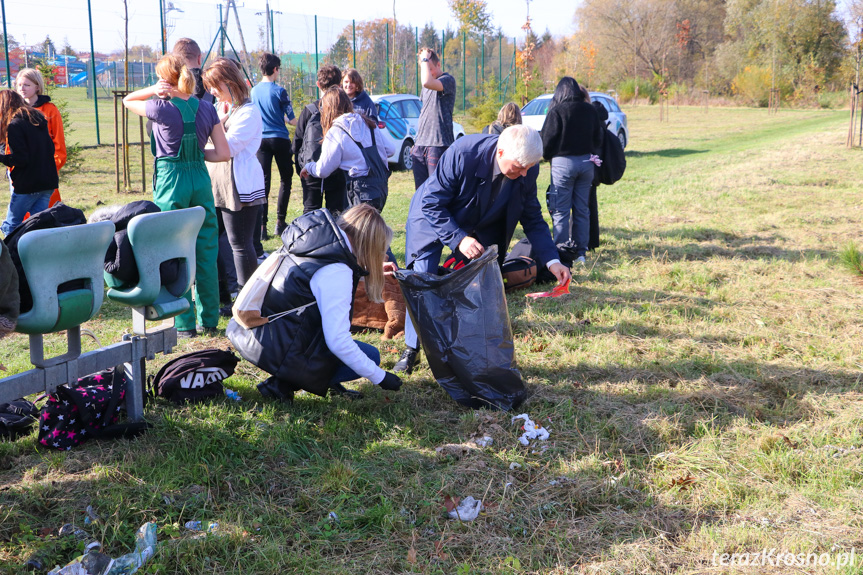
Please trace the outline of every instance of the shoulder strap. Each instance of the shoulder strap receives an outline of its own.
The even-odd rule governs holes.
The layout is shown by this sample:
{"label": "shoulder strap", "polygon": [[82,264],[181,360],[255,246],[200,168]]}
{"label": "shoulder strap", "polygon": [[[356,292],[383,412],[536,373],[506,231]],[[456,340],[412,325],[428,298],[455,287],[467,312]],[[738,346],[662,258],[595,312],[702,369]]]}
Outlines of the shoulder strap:
{"label": "shoulder strap", "polygon": [[[357,146],[362,154],[364,149],[362,145],[353,138],[350,133],[341,126],[339,125],[334,126],[339,129],[345,133],[351,141],[353,141]],[[373,144],[374,142],[374,135],[372,134]]]}

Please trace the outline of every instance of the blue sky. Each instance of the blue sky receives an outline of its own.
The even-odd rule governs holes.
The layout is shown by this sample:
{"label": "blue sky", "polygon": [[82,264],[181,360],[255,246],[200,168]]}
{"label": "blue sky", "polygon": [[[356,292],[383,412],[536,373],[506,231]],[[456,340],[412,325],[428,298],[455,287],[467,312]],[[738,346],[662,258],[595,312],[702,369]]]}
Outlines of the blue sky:
{"label": "blue sky", "polygon": [[[393,1],[319,0],[312,2],[272,0],[269,7],[282,13],[275,16],[276,44],[284,50],[314,51],[313,15],[318,14],[319,49],[323,50],[352,19],[362,20],[392,16]],[[89,50],[89,41],[86,0],[5,0],[8,33],[17,40],[31,45],[40,42],[49,34],[60,48],[65,37],[75,50]],[[171,11],[169,41],[184,36],[194,37],[205,51],[218,30],[218,3],[214,0],[172,0],[174,6],[181,10]],[[91,0],[93,12],[94,42],[97,51],[106,52],[121,49],[123,45],[123,0]],[[530,11],[534,29],[540,33],[547,28],[555,35],[570,34],[573,30],[573,15],[578,3],[552,0],[531,0]],[[445,0],[395,0],[396,16],[400,22],[422,27],[425,22],[431,21],[439,29],[455,23]],[[129,0],[130,24],[130,45],[143,44],[159,47],[158,0]],[[526,17],[525,0],[488,0],[494,27],[500,26],[506,36],[524,36],[520,28]],[[254,49],[261,43],[259,31],[265,18],[254,13],[264,10],[265,0],[247,0],[238,4],[247,48]],[[235,43],[239,39],[232,17],[228,34]]]}

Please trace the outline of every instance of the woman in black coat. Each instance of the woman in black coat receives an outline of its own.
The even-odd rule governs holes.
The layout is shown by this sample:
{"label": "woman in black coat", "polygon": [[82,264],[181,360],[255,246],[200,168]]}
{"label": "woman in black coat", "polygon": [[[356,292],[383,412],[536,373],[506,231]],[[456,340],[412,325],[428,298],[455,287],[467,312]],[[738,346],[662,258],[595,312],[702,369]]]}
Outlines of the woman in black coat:
{"label": "woman in black coat", "polygon": [[583,264],[588,247],[590,222],[589,197],[594,175],[595,164],[590,160],[601,144],[602,127],[594,107],[585,100],[585,96],[574,77],[563,77],[558,84],[541,132],[543,143],[543,157],[551,163],[551,182],[547,194],[547,204],[553,223],[552,235],[564,263],[574,260]]}
{"label": "woman in black coat", "polygon": [[48,208],[51,195],[58,186],[58,174],[54,158],[54,144],[49,133],[47,121],[42,113],[28,105],[19,94],[11,90],[2,90],[0,94],[0,141],[5,145],[4,153],[0,154],[0,162],[9,167],[9,177],[12,183],[12,191],[5,221],[0,225],[0,229],[6,237],[22,223],[27,213],[35,214]]}

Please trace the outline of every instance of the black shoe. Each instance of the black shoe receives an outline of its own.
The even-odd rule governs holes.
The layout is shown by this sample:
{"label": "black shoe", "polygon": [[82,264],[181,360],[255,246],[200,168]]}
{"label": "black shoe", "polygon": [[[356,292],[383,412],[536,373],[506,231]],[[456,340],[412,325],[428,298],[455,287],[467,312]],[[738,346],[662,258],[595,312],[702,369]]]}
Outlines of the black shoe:
{"label": "black shoe", "polygon": [[193,329],[194,330],[177,330],[177,339],[189,339],[193,338],[198,337],[197,331]]}
{"label": "black shoe", "polygon": [[283,220],[277,220],[277,222],[275,226],[274,232],[277,237],[280,237],[286,228],[287,226],[286,222]]}
{"label": "black shoe", "polygon": [[404,372],[408,374],[412,373],[419,356],[419,350],[409,347],[407,347],[393,367],[393,372],[399,373],[400,372]]}
{"label": "black shoe", "polygon": [[337,395],[342,397],[346,399],[355,400],[363,399],[363,394],[359,392],[354,390],[350,390],[346,388],[340,383],[336,383],[330,385],[329,391],[330,395]]}
{"label": "black shoe", "polygon": [[287,403],[293,403],[294,394],[293,390],[286,391],[279,384],[279,380],[274,377],[271,377],[258,384],[257,388],[263,397],[269,399],[275,399]]}
{"label": "black shoe", "polygon": [[232,309],[233,305],[234,304],[230,303],[229,304],[224,306],[220,308],[219,313],[220,317],[232,317]]}
{"label": "black shoe", "polygon": [[219,333],[218,328],[214,327],[202,327],[201,331],[201,335],[208,337],[218,337]]}
{"label": "black shoe", "polygon": [[266,224],[265,223],[261,230],[261,235],[260,237],[261,241],[266,241],[270,239],[269,233],[268,232],[266,228]]}

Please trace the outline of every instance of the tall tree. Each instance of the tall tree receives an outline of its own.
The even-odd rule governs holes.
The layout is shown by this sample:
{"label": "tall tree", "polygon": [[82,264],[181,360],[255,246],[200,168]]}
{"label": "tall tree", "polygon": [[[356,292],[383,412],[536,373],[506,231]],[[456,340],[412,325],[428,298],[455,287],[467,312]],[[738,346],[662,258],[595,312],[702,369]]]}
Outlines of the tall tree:
{"label": "tall tree", "polygon": [[426,23],[419,33],[419,45],[432,48],[439,52],[440,50],[440,37],[439,35],[431,23]]}
{"label": "tall tree", "polygon": [[39,44],[39,48],[45,53],[46,57],[50,57],[54,56],[57,52],[53,41],[48,34],[43,42]]}
{"label": "tall tree", "polygon": [[346,36],[343,33],[332,46],[328,54],[328,58],[331,63],[341,68],[342,68],[352,65],[352,47]]}
{"label": "tall tree", "polygon": [[488,10],[487,2],[484,0],[448,0],[449,7],[459,24],[459,33],[464,32],[479,34],[487,34],[492,32],[491,15]]}

